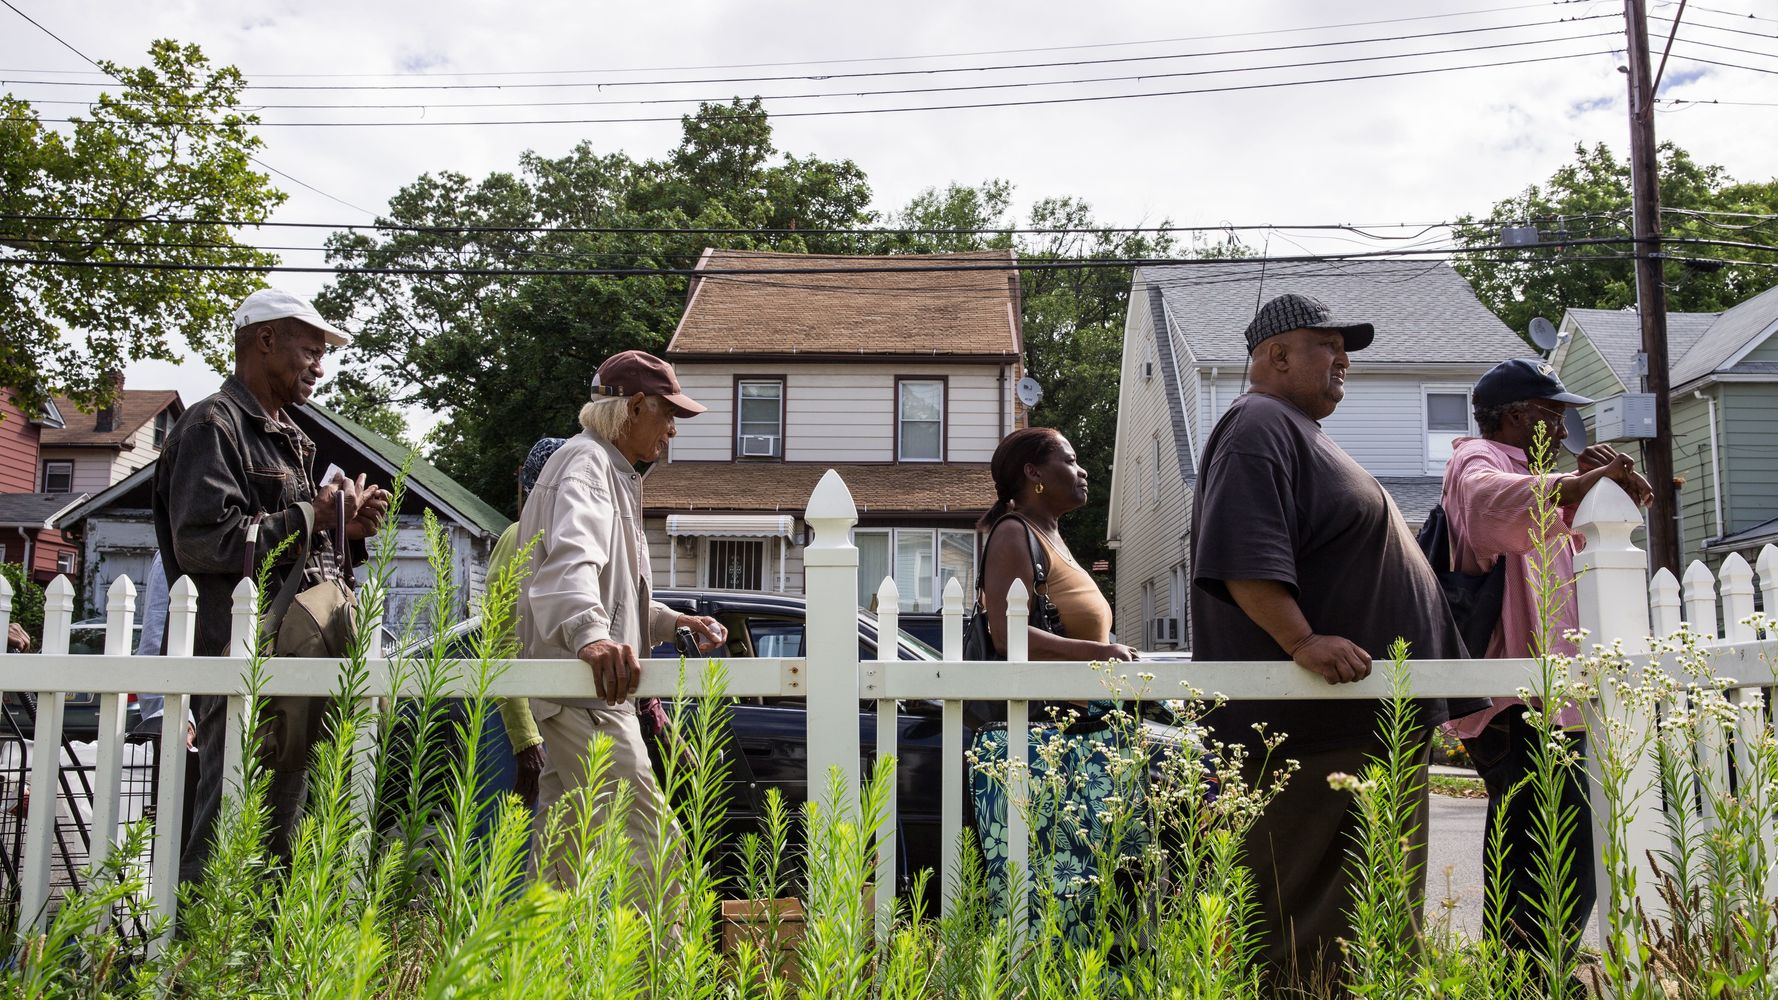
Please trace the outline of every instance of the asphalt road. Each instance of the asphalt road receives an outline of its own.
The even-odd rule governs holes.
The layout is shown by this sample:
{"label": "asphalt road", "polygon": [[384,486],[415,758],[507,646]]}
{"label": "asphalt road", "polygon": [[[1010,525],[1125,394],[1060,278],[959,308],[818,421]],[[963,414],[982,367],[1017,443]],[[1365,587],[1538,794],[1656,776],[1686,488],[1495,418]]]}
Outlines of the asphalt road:
{"label": "asphalt road", "polygon": [[[1482,852],[1486,813],[1486,800],[1458,798],[1435,794],[1430,798],[1430,820],[1426,894],[1426,915],[1429,929],[1435,919],[1447,918],[1453,930],[1472,939],[1479,938],[1482,924],[1483,863]],[[1596,948],[1599,942],[1596,921],[1590,921],[1584,937],[1586,945]]]}
{"label": "asphalt road", "polygon": [[1426,914],[1429,925],[1447,912],[1452,929],[1473,939],[1480,936],[1482,921],[1483,864],[1482,849],[1485,827],[1486,799],[1457,798],[1433,793],[1430,800],[1429,843],[1426,894]]}

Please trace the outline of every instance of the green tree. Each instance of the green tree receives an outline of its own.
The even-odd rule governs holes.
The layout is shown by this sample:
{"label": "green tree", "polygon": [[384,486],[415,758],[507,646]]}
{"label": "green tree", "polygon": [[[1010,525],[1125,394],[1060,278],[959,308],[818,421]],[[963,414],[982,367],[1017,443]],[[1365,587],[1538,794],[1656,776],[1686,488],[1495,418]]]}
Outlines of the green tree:
{"label": "green tree", "polygon": [[[225,370],[232,343],[228,314],[236,302],[262,283],[255,272],[180,269],[195,265],[271,266],[278,258],[239,242],[230,224],[180,225],[169,218],[262,221],[286,197],[251,167],[250,156],[261,144],[251,131],[258,119],[237,109],[243,78],[235,68],[213,66],[196,47],[161,39],[150,48],[150,65],[136,68],[100,63],[122,86],[118,94],[103,93],[87,115],[75,115],[67,132],[47,128],[29,102],[0,94],[0,329],[0,384],[15,387],[26,410],[40,406],[51,393],[65,393],[86,406],[101,404],[114,389],[104,374],[140,359],[178,360],[177,340],[220,371]],[[171,269],[106,267],[122,261],[169,265]],[[25,264],[21,260],[54,260],[57,264]]]}
{"label": "green tree", "polygon": [[[768,118],[757,100],[706,106],[683,120],[682,142],[663,159],[639,161],[583,143],[559,159],[524,153],[517,173],[497,173],[478,183],[460,175],[422,176],[392,199],[385,222],[415,229],[334,234],[329,240],[329,260],[341,265],[551,269],[691,269],[707,245],[803,252],[853,252],[853,238],[795,230],[850,229],[872,222],[869,187],[855,163],[791,156],[774,148]],[[432,457],[442,468],[495,505],[512,508],[513,474],[535,438],[570,433],[592,369],[604,358],[623,349],[664,350],[684,305],[685,275],[392,276],[342,272],[317,300],[322,311],[356,330],[332,390],[362,408],[415,406],[442,414]],[[730,236],[657,231],[687,229],[787,230],[784,234]]]}
{"label": "green tree", "polygon": [[[1485,216],[1463,216],[1455,230],[1459,246],[1497,246],[1505,226],[1536,225],[1544,245],[1530,251],[1479,253],[1459,258],[1454,264],[1471,283],[1481,300],[1523,337],[1533,316],[1559,321],[1566,308],[1625,308],[1637,301],[1630,245],[1622,243],[1572,245],[1571,240],[1627,237],[1631,231],[1630,166],[1601,143],[1590,148],[1577,144],[1573,161],[1558,168],[1546,182],[1496,203]],[[1686,151],[1668,142],[1659,148],[1659,181],[1663,215],[1663,237],[1682,241],[1663,247],[1671,259],[1662,267],[1672,311],[1720,311],[1770,286],[1778,254],[1778,181],[1738,184],[1719,166],[1698,164]],[[1686,239],[1763,243],[1775,249],[1687,245]],[[1751,266],[1724,261],[1755,261]]]}

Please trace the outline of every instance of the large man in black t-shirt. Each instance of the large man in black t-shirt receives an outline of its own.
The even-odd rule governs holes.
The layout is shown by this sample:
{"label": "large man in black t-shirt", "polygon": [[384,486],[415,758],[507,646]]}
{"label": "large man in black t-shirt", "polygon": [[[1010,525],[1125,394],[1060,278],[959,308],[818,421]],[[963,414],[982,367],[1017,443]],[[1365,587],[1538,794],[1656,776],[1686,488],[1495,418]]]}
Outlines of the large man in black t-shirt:
{"label": "large man in black t-shirt", "polygon": [[[1194,505],[1191,634],[1194,659],[1201,661],[1291,661],[1335,684],[1364,679],[1398,636],[1407,639],[1416,658],[1460,658],[1466,655],[1438,583],[1387,491],[1319,427],[1343,398],[1350,354],[1371,344],[1372,324],[1335,320],[1326,305],[1308,296],[1286,293],[1266,303],[1246,331],[1252,389],[1233,402],[1206,442]],[[1274,769],[1290,758],[1302,765],[1248,835],[1247,859],[1257,878],[1268,963],[1280,970],[1308,977],[1338,961],[1335,939],[1350,938],[1351,877],[1345,856],[1359,821],[1351,794],[1330,789],[1326,777],[1334,772],[1360,773],[1369,757],[1380,755],[1379,701],[1233,701],[1214,712],[1208,722],[1223,741],[1256,746],[1255,722],[1286,738],[1269,762]],[[1442,699],[1417,702],[1424,733],[1450,716]],[[1423,859],[1426,841],[1424,781],[1413,851]],[[1430,743],[1421,739],[1418,763],[1426,767]],[[1254,755],[1255,779],[1263,755]]]}

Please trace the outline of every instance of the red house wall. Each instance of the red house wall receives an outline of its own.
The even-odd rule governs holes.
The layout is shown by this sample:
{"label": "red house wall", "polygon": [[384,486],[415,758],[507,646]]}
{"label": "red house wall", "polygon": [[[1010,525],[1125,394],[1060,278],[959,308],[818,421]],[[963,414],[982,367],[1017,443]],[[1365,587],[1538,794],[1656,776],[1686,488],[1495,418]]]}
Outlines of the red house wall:
{"label": "red house wall", "polygon": [[9,390],[0,389],[0,493],[28,493],[37,491],[40,430],[16,405]]}

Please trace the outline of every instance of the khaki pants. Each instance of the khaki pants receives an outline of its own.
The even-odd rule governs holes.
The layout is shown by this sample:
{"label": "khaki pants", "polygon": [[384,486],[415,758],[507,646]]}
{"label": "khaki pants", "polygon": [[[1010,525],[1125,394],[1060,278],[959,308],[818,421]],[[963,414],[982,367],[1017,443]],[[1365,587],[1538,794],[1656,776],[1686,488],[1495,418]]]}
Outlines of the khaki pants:
{"label": "khaki pants", "polygon": [[[536,874],[564,887],[573,884],[573,871],[568,859],[592,847],[579,845],[571,834],[580,819],[571,813],[562,819],[565,834],[551,858],[540,857],[549,813],[556,803],[576,790],[587,787],[588,829],[598,829],[621,783],[630,786],[630,799],[624,823],[633,869],[638,875],[634,889],[640,902],[643,889],[661,877],[652,864],[658,852],[653,849],[662,817],[666,817],[665,835],[671,847],[662,855],[669,867],[679,858],[681,834],[654,774],[633,701],[595,708],[568,706],[532,698],[532,709],[549,758],[539,780],[539,806],[534,823],[531,863]],[[593,737],[602,734],[611,740],[610,765],[598,787],[590,787],[587,766]],[[678,892],[677,882],[665,887],[664,898],[670,901]]]}
{"label": "khaki pants", "polygon": [[[1354,874],[1348,854],[1362,823],[1353,794],[1330,788],[1326,778],[1336,771],[1360,776],[1370,759],[1386,753],[1380,739],[1374,738],[1363,746],[1301,753],[1284,746],[1276,756],[1297,759],[1301,766],[1249,830],[1245,843],[1245,858],[1254,876],[1261,914],[1262,958],[1274,975],[1306,981],[1324,980],[1334,975],[1342,955],[1337,939],[1354,937],[1349,912],[1353,905]],[[1422,866],[1421,876],[1411,888],[1414,921],[1417,929],[1424,895],[1429,806],[1426,779],[1430,762],[1430,730],[1419,738],[1413,763],[1421,787],[1409,847],[1412,862]],[[1250,762],[1247,778],[1253,781],[1259,768]]]}

